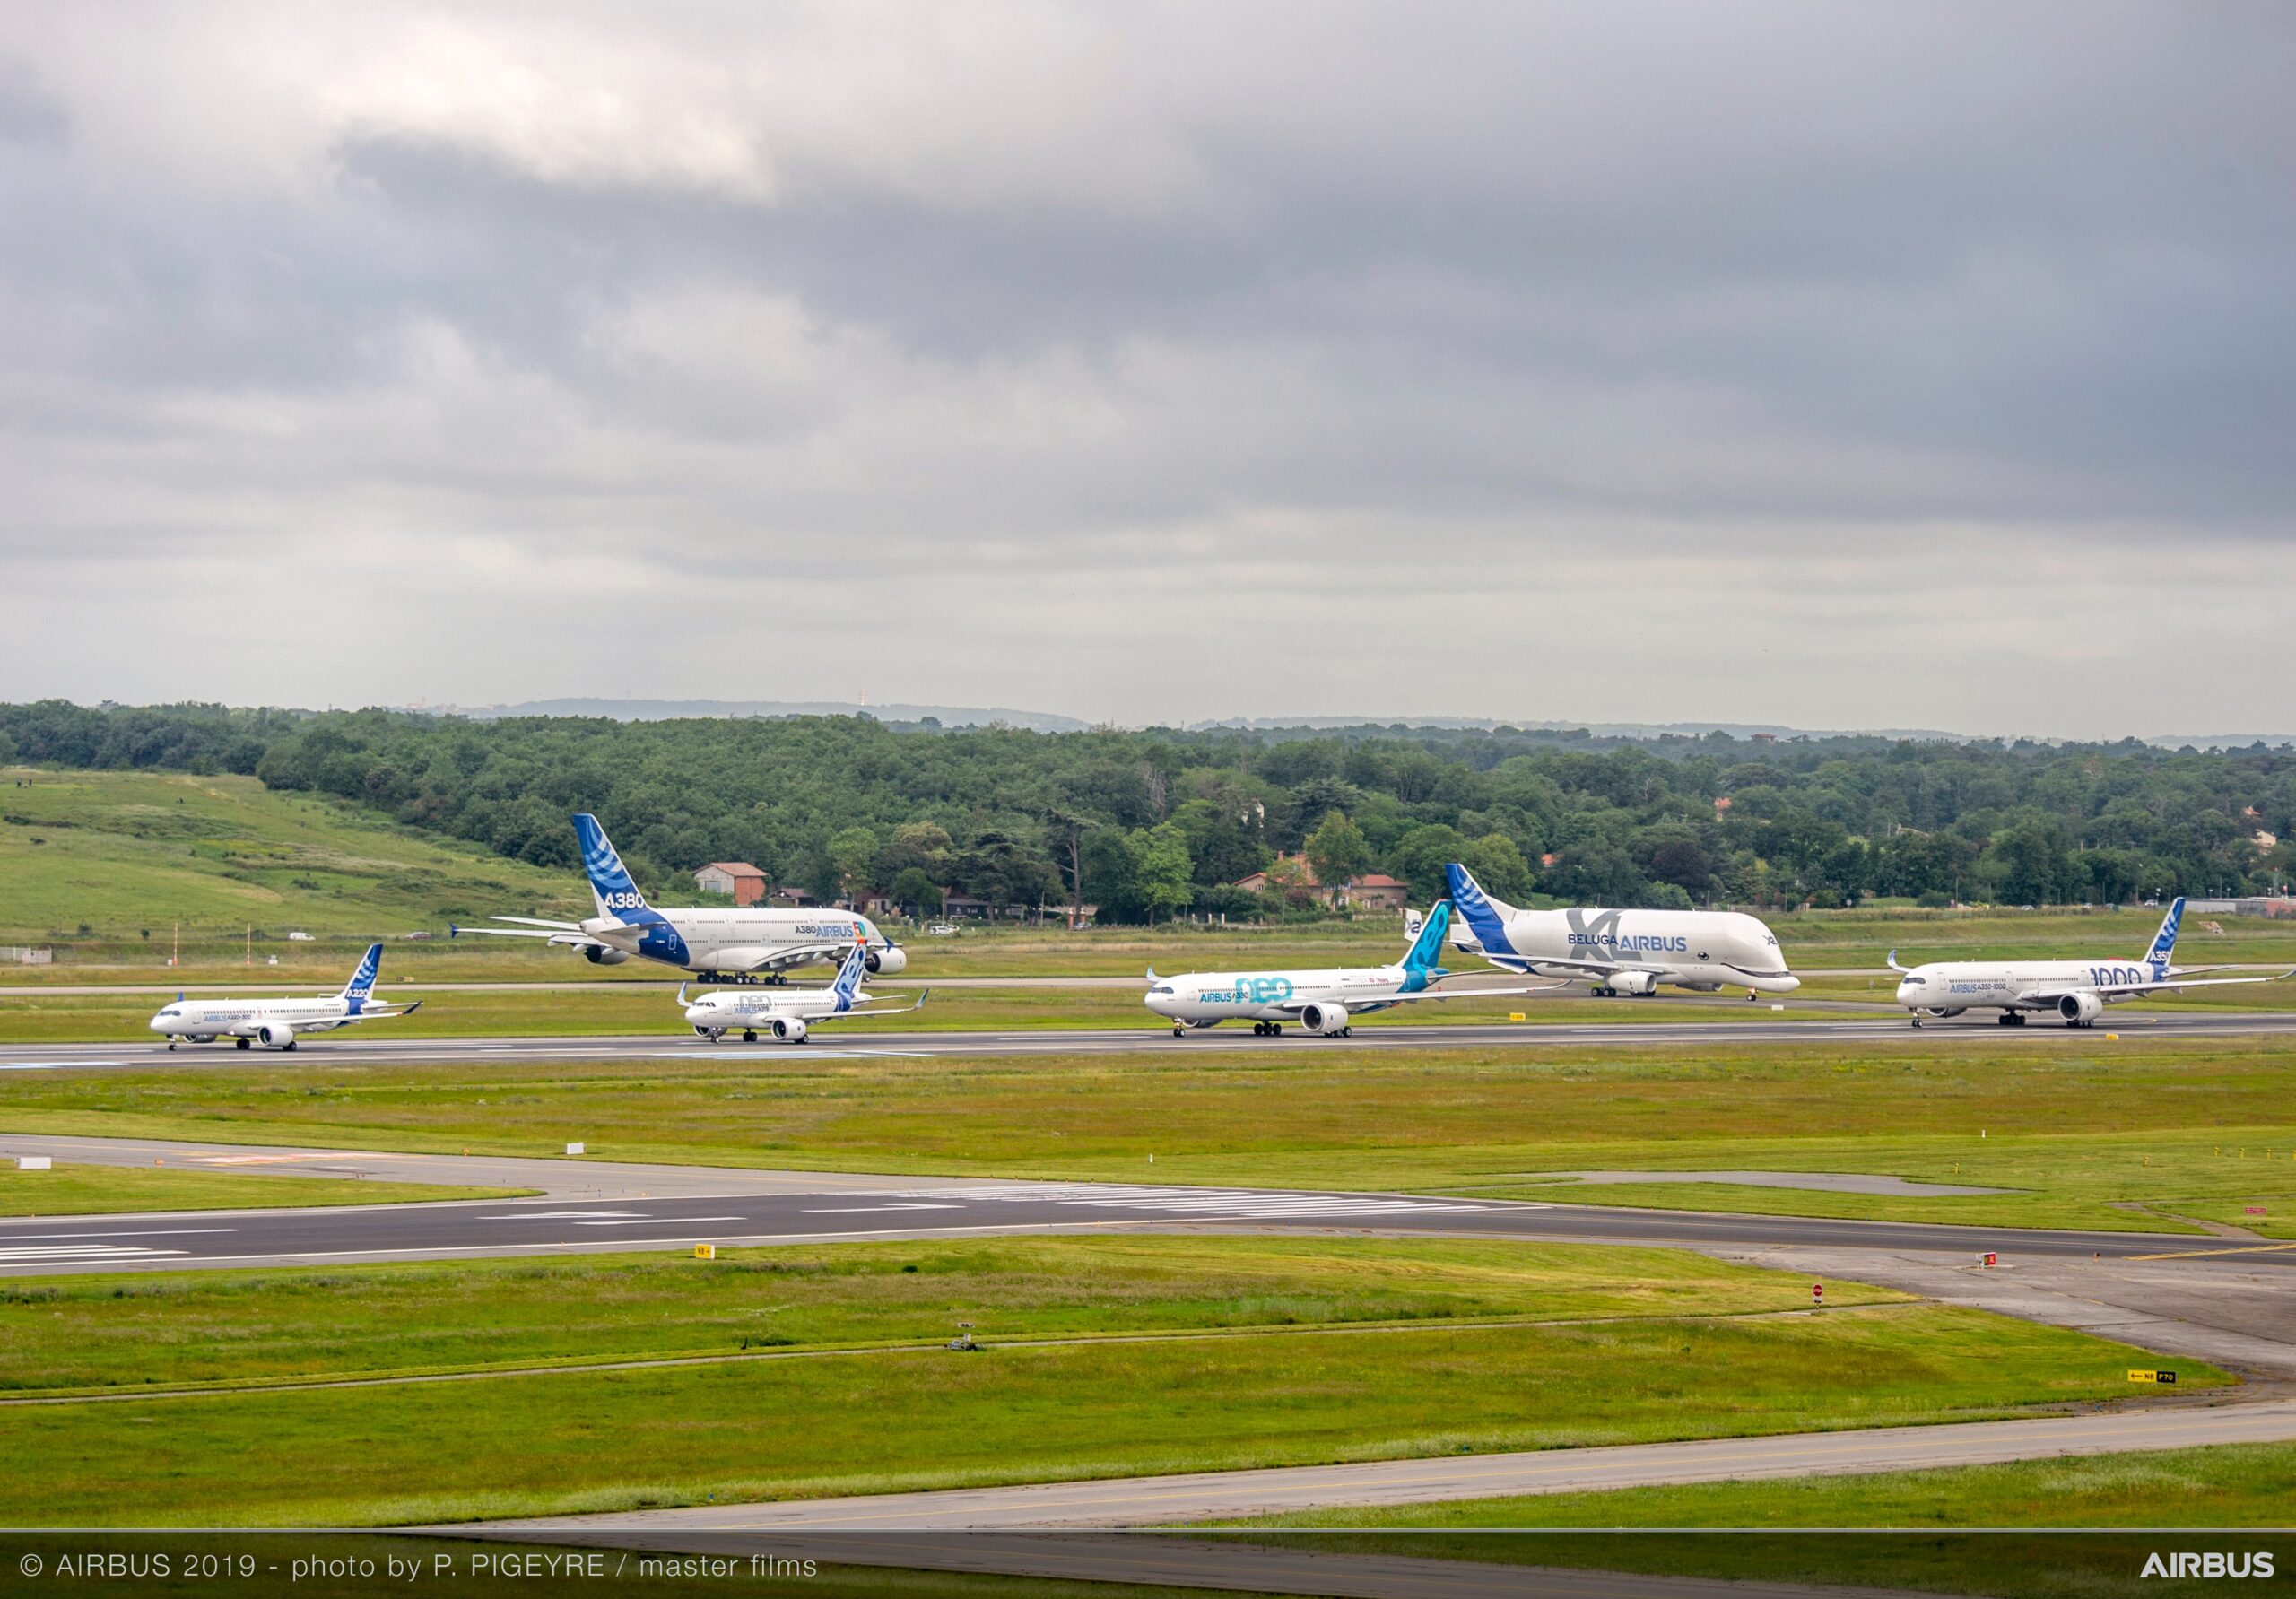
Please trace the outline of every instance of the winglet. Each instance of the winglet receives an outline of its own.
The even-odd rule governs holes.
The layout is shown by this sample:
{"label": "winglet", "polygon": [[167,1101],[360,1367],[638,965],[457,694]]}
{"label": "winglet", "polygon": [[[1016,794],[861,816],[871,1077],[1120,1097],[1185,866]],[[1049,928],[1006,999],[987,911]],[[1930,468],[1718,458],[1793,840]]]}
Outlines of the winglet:
{"label": "winglet", "polygon": [[1146,980],[1152,984],[1159,980],[1158,976],[1152,965],[1147,969],[1145,975]]}
{"label": "winglet", "polygon": [[686,994],[687,983],[682,981],[676,995],[676,1004],[683,1008],[687,1005]]}
{"label": "winglet", "polygon": [[1892,969],[1901,973],[1909,972],[1912,969],[1902,965],[1898,961],[1896,950],[1892,948],[1886,958],[1886,964]]}

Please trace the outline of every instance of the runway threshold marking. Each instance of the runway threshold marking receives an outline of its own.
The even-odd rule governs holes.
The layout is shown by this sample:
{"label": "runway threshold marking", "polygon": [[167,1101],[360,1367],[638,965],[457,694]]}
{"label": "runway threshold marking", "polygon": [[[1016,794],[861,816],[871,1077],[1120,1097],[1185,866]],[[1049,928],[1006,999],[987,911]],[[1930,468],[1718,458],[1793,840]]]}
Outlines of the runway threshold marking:
{"label": "runway threshold marking", "polygon": [[2283,1243],[2141,1255],[2127,1257],[2135,1261],[2152,1261],[2279,1252],[2296,1250],[2296,1242]]}
{"label": "runway threshold marking", "polygon": [[155,1230],[36,1234],[0,1233],[0,1244],[9,1244],[44,1239],[85,1239],[165,1236],[216,1235],[237,1232],[237,1228],[220,1227],[214,1228]]}

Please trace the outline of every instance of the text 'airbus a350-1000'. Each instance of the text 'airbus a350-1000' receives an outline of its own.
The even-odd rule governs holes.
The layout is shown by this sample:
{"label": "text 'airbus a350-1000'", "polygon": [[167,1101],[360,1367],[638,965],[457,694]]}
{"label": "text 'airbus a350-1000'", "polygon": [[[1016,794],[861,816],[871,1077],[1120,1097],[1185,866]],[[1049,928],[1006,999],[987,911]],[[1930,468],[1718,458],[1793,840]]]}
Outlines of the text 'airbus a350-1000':
{"label": "text 'airbus a350-1000'", "polygon": [[1662,983],[1706,993],[1741,986],[1754,993],[1784,994],[1799,988],[1774,934],[1759,918],[1739,912],[1575,908],[1546,911],[1520,909],[1487,895],[1465,866],[1454,862],[1446,867],[1453,899],[1460,908],[1453,943],[1506,969],[1554,978],[1588,982],[1595,995],[1651,996]]}
{"label": "text 'airbus a350-1000'", "polygon": [[738,980],[759,973],[772,978],[795,967],[839,959],[857,941],[865,947],[865,966],[872,975],[893,976],[906,969],[906,952],[885,937],[866,917],[849,911],[771,908],[655,908],[647,903],[595,815],[577,813],[573,819],[597,914],[577,923],[499,915],[489,920],[518,925],[514,927],[450,927],[450,935],[476,934],[546,939],[552,944],[579,949],[593,964],[617,965],[636,958],[662,962],[713,980]]}
{"label": "text 'airbus a350-1000'", "polygon": [[2115,958],[2048,961],[1935,962],[1911,969],[1899,964],[1895,949],[1889,952],[1888,965],[1902,975],[1895,997],[1912,1012],[1911,1025],[1920,1028],[1924,1017],[1950,1018],[1971,1009],[1994,1009],[2001,1024],[2022,1025],[2030,1012],[2056,1013],[2070,1027],[2089,1027],[2110,1004],[2197,986],[2279,981],[2296,975],[2296,970],[2265,977],[2200,978],[2190,973],[2217,969],[2179,969],[2170,964],[2186,901],[2181,896],[2172,902],[2149,949],[2134,961]]}
{"label": "text 'airbus a350-1000'", "polygon": [[151,1018],[150,1028],[167,1038],[171,1051],[178,1042],[206,1044],[229,1036],[241,1050],[257,1044],[283,1050],[295,1050],[299,1035],[330,1031],[357,1023],[412,1014],[422,1002],[397,1009],[375,1000],[371,992],[378,975],[383,945],[370,944],[352,978],[337,994],[295,998],[191,1000],[182,995]]}

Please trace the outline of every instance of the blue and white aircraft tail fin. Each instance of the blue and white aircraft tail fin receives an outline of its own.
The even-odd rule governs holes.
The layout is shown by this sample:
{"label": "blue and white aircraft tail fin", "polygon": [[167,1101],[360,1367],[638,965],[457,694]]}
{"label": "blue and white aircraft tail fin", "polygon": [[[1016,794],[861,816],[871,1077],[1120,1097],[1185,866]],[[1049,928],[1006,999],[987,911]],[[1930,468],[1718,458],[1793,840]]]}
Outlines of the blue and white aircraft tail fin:
{"label": "blue and white aircraft tail fin", "polygon": [[854,1002],[865,969],[867,947],[865,942],[857,940],[843,960],[831,987],[831,993],[839,1012],[848,1009]]}
{"label": "blue and white aircraft tail fin", "polygon": [[1465,865],[1455,862],[1445,867],[1452,901],[1485,956],[1508,955],[1515,952],[1505,931],[1505,921],[1514,914],[1515,907],[1488,896]]}
{"label": "blue and white aircraft tail fin", "polygon": [[1405,970],[1412,973],[1431,976],[1441,972],[1439,963],[1452,912],[1451,900],[1439,900],[1420,922],[1403,962]]}
{"label": "blue and white aircraft tail fin", "polygon": [[2164,974],[2170,966],[2179,931],[2187,899],[2179,895],[2172,901],[2144,960],[2159,975]]}
{"label": "blue and white aircraft tail fin", "polygon": [[370,945],[352,977],[340,992],[339,997],[350,1002],[354,1012],[365,1002],[371,998],[373,985],[377,981],[384,946],[379,942]]}
{"label": "blue and white aircraft tail fin", "polygon": [[573,815],[585,868],[599,915],[628,920],[639,919],[630,913],[646,911],[649,908],[596,816],[586,813]]}

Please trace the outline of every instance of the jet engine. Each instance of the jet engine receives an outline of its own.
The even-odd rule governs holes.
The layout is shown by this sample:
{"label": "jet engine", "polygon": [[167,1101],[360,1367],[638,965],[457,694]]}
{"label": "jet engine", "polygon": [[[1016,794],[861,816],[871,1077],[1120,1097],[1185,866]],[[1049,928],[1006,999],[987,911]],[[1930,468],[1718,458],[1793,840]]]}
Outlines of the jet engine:
{"label": "jet engine", "polygon": [[1344,1007],[1335,1004],[1319,1003],[1308,1004],[1300,1012],[1300,1022],[1305,1030],[1315,1036],[1330,1037],[1345,1034],[1350,1023],[1350,1014]]}
{"label": "jet engine", "polygon": [[865,957],[865,968],[870,974],[890,976],[898,975],[905,969],[907,963],[906,951],[897,945],[889,943],[883,950],[870,950]]}
{"label": "jet engine", "polygon": [[778,1018],[770,1023],[770,1031],[777,1040],[791,1043],[802,1043],[807,1036],[809,1029],[805,1021],[796,1018]]}
{"label": "jet engine", "polygon": [[584,946],[584,955],[592,964],[604,966],[615,966],[625,962],[633,958],[631,952],[615,948],[592,944]]}
{"label": "jet engine", "polygon": [[2083,992],[2065,995],[2058,1000],[2057,1010],[2068,1026],[2083,1027],[2090,1025],[2100,1015],[2104,1007],[2102,1000],[2093,993]]}
{"label": "jet engine", "polygon": [[1648,996],[1656,994],[1657,979],[1654,974],[1645,971],[1623,971],[1613,974],[1605,985],[1619,995],[1637,996]]}
{"label": "jet engine", "polygon": [[266,1047],[274,1047],[283,1050],[292,1050],[296,1047],[294,1031],[291,1027],[283,1022],[274,1021],[264,1023],[259,1029],[257,1036],[260,1042]]}

